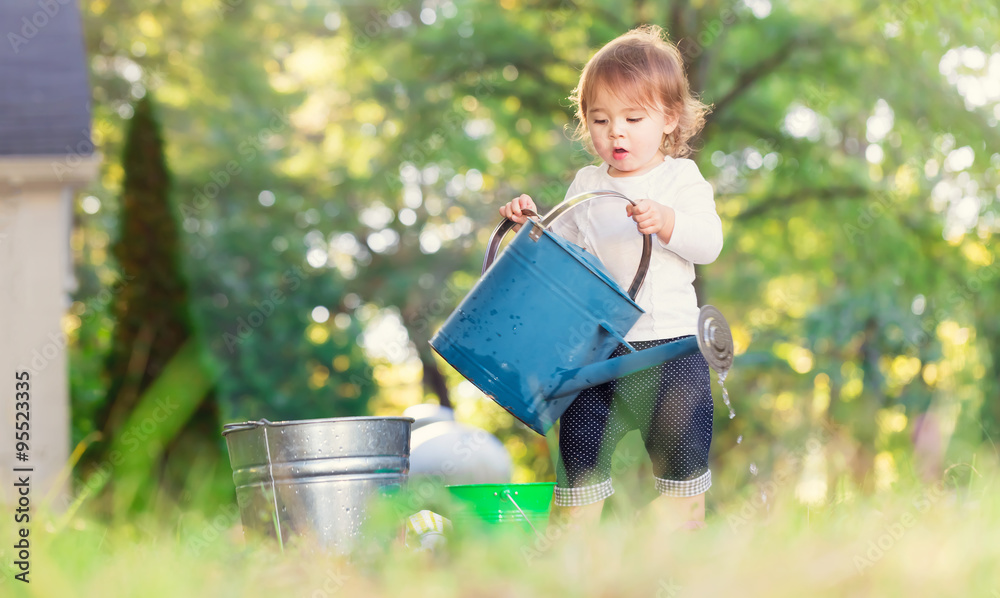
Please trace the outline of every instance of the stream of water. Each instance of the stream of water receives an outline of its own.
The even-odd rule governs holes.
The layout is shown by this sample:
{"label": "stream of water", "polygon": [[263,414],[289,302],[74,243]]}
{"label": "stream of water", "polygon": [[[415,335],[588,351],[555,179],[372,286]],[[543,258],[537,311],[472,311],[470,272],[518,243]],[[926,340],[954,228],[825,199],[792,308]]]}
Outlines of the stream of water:
{"label": "stream of water", "polygon": [[[735,412],[730,402],[728,392],[725,386],[725,381],[729,370],[717,372],[718,377],[718,381],[722,389],[722,394],[723,402],[729,410],[729,418],[732,419],[735,417]],[[751,462],[749,469],[752,476],[756,477],[758,473],[757,463]],[[769,504],[767,504],[767,494],[761,489],[761,499],[764,504],[769,512]],[[736,441],[738,445],[743,441],[743,436],[739,435]]]}
{"label": "stream of water", "polygon": [[725,381],[729,370],[717,372],[718,376],[718,381],[722,389],[723,401],[729,410],[729,418],[732,419],[735,417],[735,413],[731,405],[728,394],[728,391],[725,386]]}

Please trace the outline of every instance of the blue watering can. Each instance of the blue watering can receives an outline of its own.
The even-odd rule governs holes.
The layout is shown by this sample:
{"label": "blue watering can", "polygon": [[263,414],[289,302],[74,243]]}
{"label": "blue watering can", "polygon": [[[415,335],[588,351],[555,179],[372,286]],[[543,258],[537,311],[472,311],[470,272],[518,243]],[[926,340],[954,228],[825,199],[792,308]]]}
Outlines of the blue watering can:
{"label": "blue watering can", "polygon": [[[647,273],[653,238],[645,234],[640,265],[628,291],[622,290],[594,255],[552,233],[547,227],[574,206],[595,199],[613,197],[636,203],[618,192],[595,190],[566,199],[543,218],[527,210],[530,219],[494,262],[501,240],[516,223],[505,219],[495,228],[483,263],[483,276],[429,342],[435,351],[475,386],[536,432],[544,435],[582,390],[701,350],[709,364],[719,372],[730,369],[733,353],[732,337],[723,315],[713,306],[704,306],[699,314],[698,335],[640,351],[634,350],[624,337],[644,311],[633,301]],[[607,359],[620,343],[633,352],[613,359]]]}

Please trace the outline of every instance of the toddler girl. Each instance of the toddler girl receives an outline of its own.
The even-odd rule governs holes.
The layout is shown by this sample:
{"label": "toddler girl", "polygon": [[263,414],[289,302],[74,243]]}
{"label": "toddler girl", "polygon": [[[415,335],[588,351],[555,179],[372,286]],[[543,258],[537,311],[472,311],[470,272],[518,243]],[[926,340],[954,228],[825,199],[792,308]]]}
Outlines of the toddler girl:
{"label": "toddler girl", "polygon": [[[596,255],[625,289],[637,269],[644,233],[655,236],[649,272],[635,299],[645,312],[625,337],[638,351],[695,334],[698,308],[694,286],[694,265],[714,262],[723,247],[721,222],[715,210],[712,188],[689,158],[689,140],[702,128],[708,108],[690,94],[680,53],[657,26],[645,26],[622,35],[605,46],[587,63],[572,97],[578,117],[576,135],[604,162],[579,169],[565,196],[570,197],[586,191],[615,190],[636,201],[635,207],[619,199],[597,200],[578,205],[553,224],[552,231]],[[708,461],[711,440],[713,408],[708,367],[700,352],[581,392],[561,418],[553,520],[598,520],[604,500],[612,494],[612,455],[618,442],[632,429],[639,429],[652,462],[655,486],[661,495],[650,507],[672,527],[700,528],[704,519],[704,494],[712,484]],[[524,224],[523,209],[538,210],[529,195],[521,195],[499,209],[502,216]],[[621,345],[612,356],[628,352]]]}

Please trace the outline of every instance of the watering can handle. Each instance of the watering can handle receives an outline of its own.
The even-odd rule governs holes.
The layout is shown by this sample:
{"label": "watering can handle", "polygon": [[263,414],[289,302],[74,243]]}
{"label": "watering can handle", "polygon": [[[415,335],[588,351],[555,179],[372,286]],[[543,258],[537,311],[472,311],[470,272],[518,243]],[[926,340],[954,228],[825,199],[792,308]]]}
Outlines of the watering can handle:
{"label": "watering can handle", "polygon": [[[543,217],[536,225],[546,228],[570,209],[582,203],[595,199],[612,197],[623,199],[634,206],[637,202],[618,192],[606,190],[598,190],[579,194],[564,200]],[[652,250],[652,235],[643,235],[643,247],[639,266],[628,292],[629,297],[634,300],[647,274]],[[518,223],[505,219],[498,224],[493,233],[484,260],[482,271],[483,275],[494,260],[501,242],[506,233]],[[529,217],[539,218],[537,214],[530,210],[522,210]]]}
{"label": "watering can handle", "polygon": [[[508,231],[518,224],[511,220],[504,218],[497,226],[492,233],[488,249],[485,255],[481,274],[484,274],[494,260],[499,248],[500,243]],[[538,214],[529,209],[522,209],[522,213],[527,216],[539,220]]]}

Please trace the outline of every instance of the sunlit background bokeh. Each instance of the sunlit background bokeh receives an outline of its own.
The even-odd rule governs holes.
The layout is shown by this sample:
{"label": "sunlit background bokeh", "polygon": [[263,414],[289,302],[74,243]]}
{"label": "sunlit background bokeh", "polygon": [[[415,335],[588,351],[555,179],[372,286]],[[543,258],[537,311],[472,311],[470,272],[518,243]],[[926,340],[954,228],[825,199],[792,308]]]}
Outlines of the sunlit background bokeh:
{"label": "sunlit background bokeh", "polygon": [[[62,325],[70,340],[73,443],[87,447],[73,477],[80,488],[113,437],[115,310],[124,287],[122,259],[137,259],[141,246],[115,244],[129,223],[122,207],[126,137],[139,105],[149,102],[163,139],[177,254],[195,338],[212,370],[211,384],[144,481],[146,494],[133,505],[140,513],[212,512],[235,499],[221,425],[239,420],[395,415],[419,403],[451,404],[458,420],[487,429],[501,440],[513,459],[515,483],[555,479],[549,446],[435,357],[426,342],[477,279],[482,256],[502,203],[523,192],[548,208],[560,201],[576,170],[595,159],[568,136],[573,116],[568,98],[588,57],[602,44],[641,22],[659,23],[682,48],[694,90],[714,108],[693,157],[713,185],[726,239],[720,260],[698,269],[700,299],[721,308],[733,329],[737,360],[725,383],[737,417],[730,419],[717,384],[709,521],[762,496],[750,520],[768,518],[775,492],[793,497],[797,508],[820,514],[940,479],[967,499],[989,482],[1000,424],[1000,264],[994,236],[1000,226],[1000,13],[992,2],[815,2],[754,0],[663,3],[392,0],[377,2],[198,0],[167,2],[84,0],[82,5],[93,99],[93,141],[103,157],[99,179],[77,196],[71,242],[77,287]],[[623,478],[617,511],[642,503],[649,466],[637,457]],[[630,436],[620,450],[641,455],[641,442]]]}

